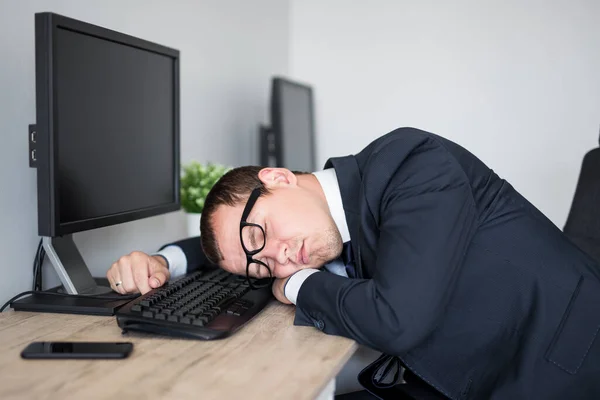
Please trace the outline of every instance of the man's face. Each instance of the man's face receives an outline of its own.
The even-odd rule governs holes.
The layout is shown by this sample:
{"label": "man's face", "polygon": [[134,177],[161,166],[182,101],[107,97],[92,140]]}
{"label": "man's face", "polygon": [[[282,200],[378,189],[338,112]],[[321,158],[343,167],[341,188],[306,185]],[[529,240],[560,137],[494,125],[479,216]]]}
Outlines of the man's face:
{"label": "man's face", "polygon": [[[299,185],[297,177],[288,170],[276,168],[262,169],[259,177],[272,193],[258,198],[247,218],[247,222],[260,225],[266,233],[265,248],[251,257],[268,265],[274,277],[284,278],[301,269],[310,268],[318,268],[339,256],[342,248],[341,236],[330,214],[328,206],[323,196],[318,193],[319,187],[315,177],[310,175],[300,178],[307,182],[313,180],[312,185]],[[247,261],[240,239],[240,222],[246,202],[234,207],[222,206],[215,212],[213,222],[217,240],[223,257],[221,267],[230,272],[245,276]],[[264,278],[269,276],[252,267],[257,265],[252,263],[249,276]]]}

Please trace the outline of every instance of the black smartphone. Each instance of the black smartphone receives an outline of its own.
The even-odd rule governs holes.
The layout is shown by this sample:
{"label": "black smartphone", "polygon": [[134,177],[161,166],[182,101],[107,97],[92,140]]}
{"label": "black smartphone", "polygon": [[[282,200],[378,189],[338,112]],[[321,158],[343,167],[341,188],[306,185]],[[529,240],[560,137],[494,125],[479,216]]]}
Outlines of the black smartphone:
{"label": "black smartphone", "polygon": [[128,357],[133,348],[133,344],[129,342],[33,342],[26,347],[21,353],[21,357],[25,359],[120,359]]}

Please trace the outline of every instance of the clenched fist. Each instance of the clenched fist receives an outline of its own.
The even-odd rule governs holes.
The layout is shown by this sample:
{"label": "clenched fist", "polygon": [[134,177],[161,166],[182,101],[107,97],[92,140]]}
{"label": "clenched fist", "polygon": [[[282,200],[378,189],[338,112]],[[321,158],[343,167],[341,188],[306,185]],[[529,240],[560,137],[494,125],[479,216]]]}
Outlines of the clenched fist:
{"label": "clenched fist", "polygon": [[121,294],[138,293],[144,294],[153,289],[162,286],[169,280],[170,276],[166,261],[162,256],[150,256],[144,252],[135,251],[127,255],[123,256],[111,266],[107,273],[107,277],[113,290]]}
{"label": "clenched fist", "polygon": [[275,279],[272,285],[272,292],[275,298],[284,304],[292,304],[289,299],[285,296],[284,289],[287,282],[291,276],[289,276],[285,278],[279,278]]}

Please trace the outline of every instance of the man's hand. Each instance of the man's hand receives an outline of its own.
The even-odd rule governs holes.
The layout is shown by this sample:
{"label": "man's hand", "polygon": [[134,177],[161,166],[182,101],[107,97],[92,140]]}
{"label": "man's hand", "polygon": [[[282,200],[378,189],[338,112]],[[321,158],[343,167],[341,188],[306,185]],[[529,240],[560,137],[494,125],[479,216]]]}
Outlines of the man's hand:
{"label": "man's hand", "polygon": [[275,279],[272,285],[272,290],[273,294],[277,300],[284,304],[292,304],[287,298],[284,293],[284,289],[285,285],[289,279],[291,277],[287,277],[285,278],[279,278]]}
{"label": "man's hand", "polygon": [[107,277],[113,290],[121,294],[136,293],[140,292],[144,294],[153,289],[163,285],[170,279],[170,274],[165,259],[160,256],[150,256],[142,252],[136,251],[122,257],[110,267],[107,273]]}

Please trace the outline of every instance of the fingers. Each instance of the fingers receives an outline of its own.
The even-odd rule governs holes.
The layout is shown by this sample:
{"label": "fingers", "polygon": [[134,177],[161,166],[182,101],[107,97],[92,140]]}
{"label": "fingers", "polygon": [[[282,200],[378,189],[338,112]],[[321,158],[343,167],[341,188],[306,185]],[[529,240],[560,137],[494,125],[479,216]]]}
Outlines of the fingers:
{"label": "fingers", "polygon": [[114,283],[119,282],[119,278],[115,275],[118,271],[118,268],[117,263],[113,263],[111,267],[107,272],[107,278],[109,282],[111,289],[116,292],[120,294],[119,289]]}
{"label": "fingers", "polygon": [[131,293],[135,293],[139,292],[139,290],[134,279],[133,270],[135,269],[139,269],[139,266],[134,262],[138,260],[132,260],[131,257],[125,262],[119,263],[118,271],[120,276],[121,285],[118,286],[118,291],[123,294]]}
{"label": "fingers", "polygon": [[107,273],[107,277],[113,290],[121,294],[134,293],[140,292],[145,293],[152,289],[148,286],[149,268],[149,263],[150,257],[144,253],[136,251],[128,255],[121,257],[118,261],[113,264]]}
{"label": "fingers", "polygon": [[168,279],[166,275],[162,272],[155,272],[148,280],[148,284],[153,288],[157,288],[163,285]]}
{"label": "fingers", "polygon": [[140,292],[144,294],[153,289],[164,285],[170,277],[170,274],[165,261],[154,256],[150,256],[142,252],[136,251],[128,255],[122,257],[115,263],[111,267],[107,273],[107,277],[113,290],[121,294],[134,293]]}
{"label": "fingers", "polygon": [[151,288],[156,288],[161,286],[165,284],[170,278],[170,274],[168,268],[154,257],[151,256],[149,266],[150,275],[148,279],[148,283]]}
{"label": "fingers", "polygon": [[285,284],[289,278],[290,277],[286,278],[278,278],[273,281],[272,288],[272,292],[275,298],[279,301],[284,304],[292,304],[288,298],[286,297],[284,292]]}
{"label": "fingers", "polygon": [[139,291],[142,295],[146,293],[152,289],[148,283],[148,277],[150,268],[148,264],[151,258],[146,255],[141,255],[137,254],[132,256],[133,260],[133,265],[134,267],[130,269],[133,279],[133,283],[135,287],[135,290]]}
{"label": "fingers", "polygon": [[107,273],[107,277],[109,281],[111,289],[114,291],[121,294],[127,294],[123,286],[123,281],[121,277],[121,273],[120,271],[124,263],[128,263],[124,256],[117,261],[113,264]]}

